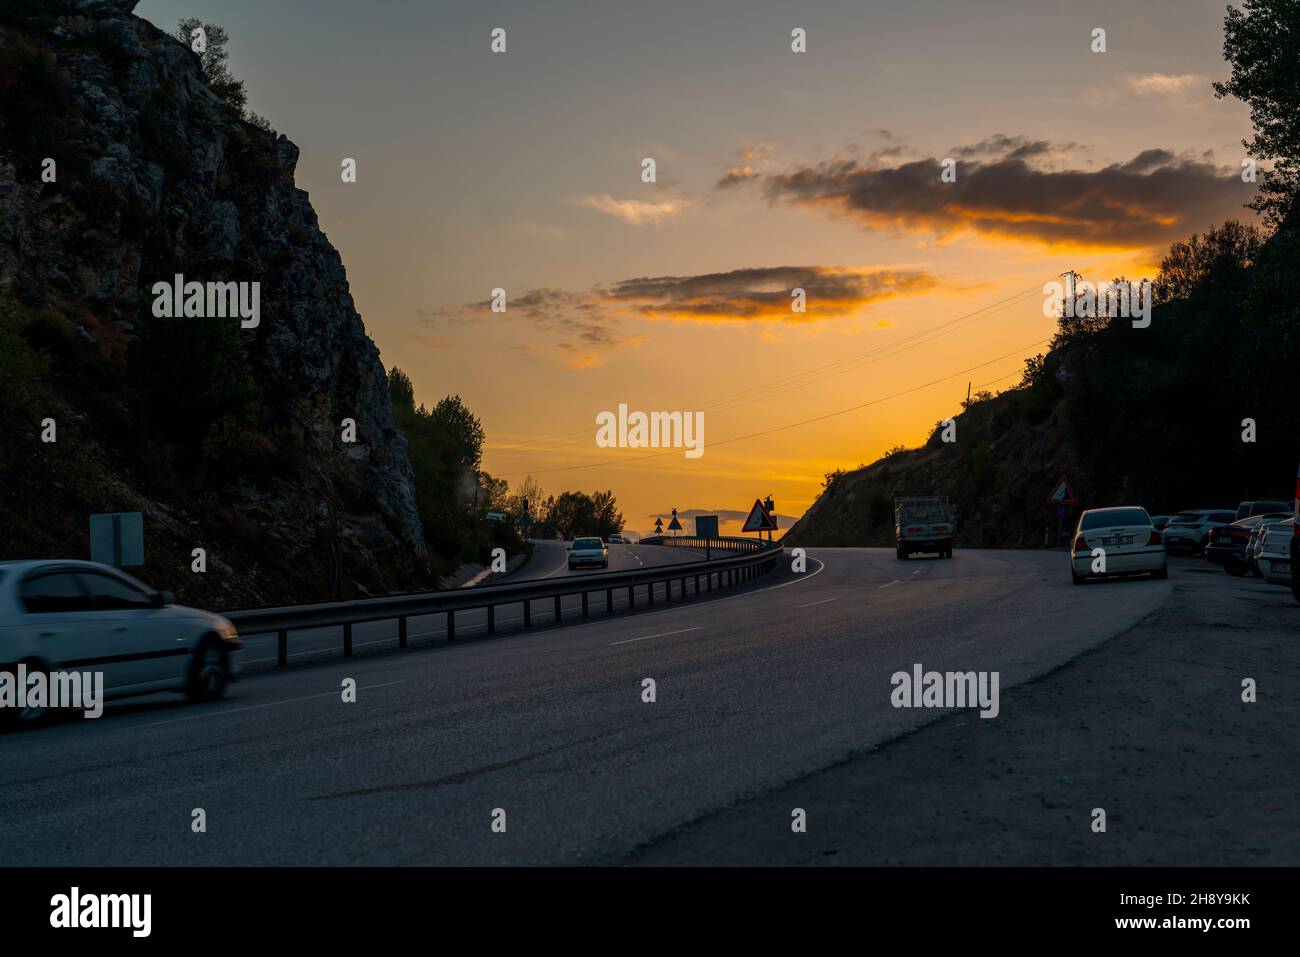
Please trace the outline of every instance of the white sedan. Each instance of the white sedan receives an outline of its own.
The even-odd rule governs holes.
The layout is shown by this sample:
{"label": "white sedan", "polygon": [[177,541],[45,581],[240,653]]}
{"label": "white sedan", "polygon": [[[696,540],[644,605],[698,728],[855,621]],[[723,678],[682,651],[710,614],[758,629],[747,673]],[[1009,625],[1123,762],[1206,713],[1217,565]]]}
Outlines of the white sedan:
{"label": "white sedan", "polygon": [[1256,565],[1264,579],[1269,583],[1290,586],[1292,582],[1291,571],[1291,542],[1294,532],[1294,518],[1279,522],[1261,523],[1262,531],[1256,559]]}
{"label": "white sedan", "polygon": [[585,537],[575,539],[568,549],[568,569],[573,570],[585,565],[593,565],[603,568],[608,568],[609,562],[608,550],[604,542],[598,537]]}
{"label": "white sedan", "polygon": [[1167,579],[1167,558],[1164,544],[1148,513],[1142,507],[1114,507],[1086,510],[1080,517],[1071,551],[1071,572],[1073,584],[1081,584],[1093,577],[1149,573],[1156,579]]}
{"label": "white sedan", "polygon": [[[101,673],[104,698],[180,690],[196,701],[221,698],[237,670],[231,654],[242,646],[233,623],[216,614],[173,604],[166,593],[155,591],[115,567],[82,560],[0,561],[0,671],[17,676],[19,664],[25,666],[25,674],[61,672]],[[35,724],[46,717],[46,709],[26,706],[0,716],[22,724]]]}

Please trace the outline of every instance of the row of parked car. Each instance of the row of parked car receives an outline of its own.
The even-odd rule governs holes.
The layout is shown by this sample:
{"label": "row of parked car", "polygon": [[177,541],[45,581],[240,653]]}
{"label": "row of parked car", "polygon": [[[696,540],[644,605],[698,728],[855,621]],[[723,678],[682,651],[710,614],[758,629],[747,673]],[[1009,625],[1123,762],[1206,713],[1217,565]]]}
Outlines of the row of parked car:
{"label": "row of parked car", "polygon": [[[1220,509],[1196,509],[1170,516],[1162,529],[1167,549],[1171,552],[1205,556],[1207,561],[1223,567],[1228,574],[1236,576],[1251,574],[1276,584],[1291,585],[1291,540],[1294,523],[1292,503],[1280,500],[1243,501],[1235,511]],[[1164,516],[1155,516],[1157,524]]]}
{"label": "row of parked car", "polygon": [[[1080,517],[1071,551],[1072,580],[1078,585],[1092,577],[1148,573],[1157,578],[1167,578],[1167,554],[1200,554],[1235,577],[1251,574],[1277,584],[1291,586],[1291,544],[1294,522],[1291,503],[1280,500],[1256,500],[1241,502],[1236,509],[1192,509],[1172,515],[1150,515],[1141,507],[1119,507],[1086,510]],[[1096,549],[1106,553],[1105,572],[1097,572]]]}

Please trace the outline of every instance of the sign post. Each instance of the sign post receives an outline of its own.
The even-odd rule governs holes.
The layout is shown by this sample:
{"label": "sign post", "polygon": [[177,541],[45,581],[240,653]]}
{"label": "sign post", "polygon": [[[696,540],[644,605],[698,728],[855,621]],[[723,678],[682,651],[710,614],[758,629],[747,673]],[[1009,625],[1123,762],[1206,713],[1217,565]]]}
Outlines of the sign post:
{"label": "sign post", "polygon": [[1054,505],[1057,519],[1057,530],[1056,543],[1060,543],[1063,533],[1063,520],[1068,513],[1070,507],[1079,505],[1079,503],[1070,486],[1066,474],[1062,475],[1047,498],[1048,503]]}

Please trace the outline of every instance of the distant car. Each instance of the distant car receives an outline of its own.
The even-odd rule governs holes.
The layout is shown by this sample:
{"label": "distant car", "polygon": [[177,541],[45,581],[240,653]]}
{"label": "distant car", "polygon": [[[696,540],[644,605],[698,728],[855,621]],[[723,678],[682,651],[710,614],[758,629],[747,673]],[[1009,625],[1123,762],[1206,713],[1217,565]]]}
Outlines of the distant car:
{"label": "distant car", "polygon": [[1289,518],[1284,521],[1269,523],[1261,526],[1260,546],[1256,558],[1256,563],[1262,577],[1268,582],[1289,587],[1292,585],[1291,565],[1291,540],[1293,536],[1294,518]]}
{"label": "distant car", "polygon": [[579,567],[593,565],[604,568],[608,567],[608,550],[604,542],[599,537],[585,537],[576,539],[569,547],[568,564],[569,571]]}
{"label": "distant car", "polygon": [[1289,517],[1284,511],[1242,518],[1228,525],[1218,526],[1211,529],[1204,552],[1207,561],[1223,566],[1228,573],[1235,576],[1245,575],[1250,568],[1247,557],[1248,547],[1252,538],[1252,533],[1259,524],[1281,521]]}
{"label": "distant car", "polygon": [[1292,508],[1292,502],[1280,500],[1259,500],[1255,501],[1244,501],[1239,503],[1236,516],[1238,520],[1244,518],[1270,513],[1283,512],[1290,515]]}
{"label": "distant car", "polygon": [[1158,531],[1162,531],[1167,525],[1170,520],[1171,516],[1165,515],[1155,515],[1151,517],[1153,526]]}
{"label": "distant car", "polygon": [[[1085,510],[1080,517],[1071,551],[1071,576],[1074,584],[1082,584],[1092,577],[1149,573],[1156,579],[1167,579],[1166,551],[1160,533],[1155,529],[1147,512],[1142,507],[1113,507]],[[1094,549],[1103,549],[1105,562],[1105,573],[1093,573]]]}
{"label": "distant car", "polygon": [[624,544],[622,537],[619,533],[612,533],[609,537],[608,544]]}
{"label": "distant car", "polygon": [[1162,532],[1165,546],[1170,554],[1183,553],[1193,554],[1201,552],[1205,548],[1211,528],[1220,525],[1226,525],[1236,520],[1235,511],[1228,509],[1197,509],[1184,511],[1173,516]]}
{"label": "distant car", "polygon": [[[155,591],[119,569],[94,562],[49,560],[0,562],[0,670],[16,674],[18,664],[26,665],[27,673],[60,671],[103,672],[104,698],[180,690],[196,701],[220,698],[238,671],[231,654],[243,646],[232,623],[220,615],[174,604],[166,593]],[[0,716],[22,724],[35,724],[47,717],[44,708],[31,708]]]}

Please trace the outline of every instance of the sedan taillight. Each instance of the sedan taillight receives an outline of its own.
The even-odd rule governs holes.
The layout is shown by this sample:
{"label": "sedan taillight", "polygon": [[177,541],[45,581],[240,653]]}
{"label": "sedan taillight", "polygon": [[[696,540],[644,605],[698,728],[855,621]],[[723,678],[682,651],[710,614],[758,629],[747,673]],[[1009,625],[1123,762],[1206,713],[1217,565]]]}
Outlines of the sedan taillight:
{"label": "sedan taillight", "polygon": [[1158,545],[1162,544],[1162,539],[1160,534],[1157,530],[1153,529],[1147,544],[1150,545]]}
{"label": "sedan taillight", "polygon": [[1083,536],[1079,535],[1076,539],[1073,547],[1075,552],[1082,551],[1087,551],[1087,546]]}

